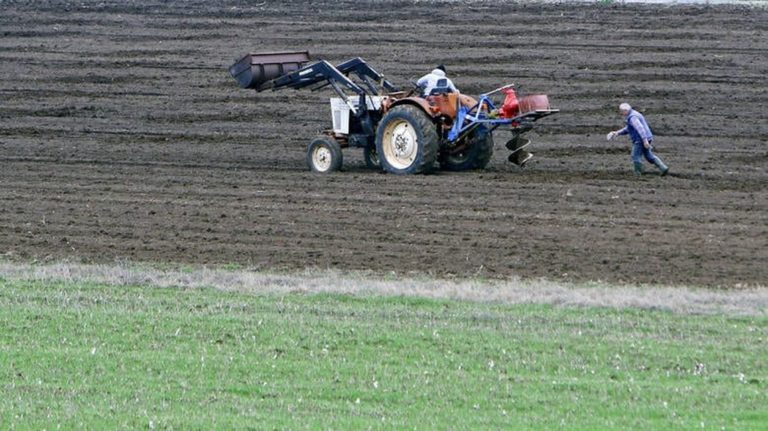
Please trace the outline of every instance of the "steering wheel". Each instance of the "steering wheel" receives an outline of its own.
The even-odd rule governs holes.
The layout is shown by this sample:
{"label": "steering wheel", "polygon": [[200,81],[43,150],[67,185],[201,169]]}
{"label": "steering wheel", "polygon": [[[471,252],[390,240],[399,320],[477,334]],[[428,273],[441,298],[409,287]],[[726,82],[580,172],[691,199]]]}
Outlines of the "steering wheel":
{"label": "steering wheel", "polygon": [[411,97],[415,95],[420,96],[423,94],[423,89],[424,91],[425,86],[421,85],[418,84],[416,80],[410,79],[409,82],[412,86],[412,88],[406,93],[405,97]]}

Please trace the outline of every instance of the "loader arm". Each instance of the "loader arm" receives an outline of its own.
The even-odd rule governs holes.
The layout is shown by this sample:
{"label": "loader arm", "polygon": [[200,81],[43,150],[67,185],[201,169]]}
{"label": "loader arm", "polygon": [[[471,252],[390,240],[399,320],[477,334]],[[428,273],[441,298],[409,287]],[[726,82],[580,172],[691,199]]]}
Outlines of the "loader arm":
{"label": "loader arm", "polygon": [[[313,91],[330,86],[345,103],[349,106],[353,113],[367,125],[366,129],[371,129],[372,125],[366,107],[366,98],[397,90],[391,83],[359,57],[353,58],[335,66],[324,60],[315,61],[310,63],[308,51],[248,53],[229,68],[229,72],[241,87],[254,89],[259,92],[270,89],[277,90],[284,88],[299,89],[309,87]],[[359,95],[357,104],[352,103],[344,90]],[[354,74],[358,82],[351,80],[349,74]]]}
{"label": "loader arm", "polygon": [[399,90],[387,80],[379,73],[372,68],[363,60],[359,57],[349,60],[336,66],[336,68],[346,75],[347,75],[351,72],[355,73],[361,81],[365,82],[372,94],[380,94],[375,85],[377,85],[390,92],[395,92]]}
{"label": "loader arm", "polygon": [[295,71],[285,74],[265,83],[256,90],[261,91],[268,89],[277,90],[284,88],[300,89],[316,84],[331,85],[336,84],[339,88],[344,87],[358,95],[362,95],[366,94],[365,90],[356,83],[351,80],[339,70],[327,61],[322,60],[309,64]]}
{"label": "loader arm", "polygon": [[[395,92],[399,90],[380,74],[372,68],[363,60],[359,56],[339,64],[334,67],[342,74],[348,77],[350,73],[354,73],[357,77],[365,86],[369,93],[373,95],[379,95],[383,92],[378,89],[390,92]],[[331,84],[330,81],[320,83],[312,89],[313,91],[321,89]]]}
{"label": "loader arm", "polygon": [[[309,87],[314,91],[330,86],[360,120],[364,128],[370,134],[374,133],[373,126],[366,108],[366,96],[380,94],[377,84],[385,90],[394,91],[395,87],[380,74],[370,67],[362,59],[358,57],[335,66],[324,60],[317,61],[292,72],[277,77],[261,85],[257,90],[262,91],[267,89],[278,90],[282,88],[288,88],[299,89]],[[359,96],[358,106],[351,102],[344,89],[348,90]],[[354,73],[360,80],[366,88],[347,77],[350,73]]]}
{"label": "loader arm", "polygon": [[[300,89],[315,85],[314,90],[330,85],[337,94],[350,108],[355,115],[362,115],[365,111],[365,99],[368,94],[362,87],[353,81],[330,63],[324,60],[322,60],[309,64],[295,71],[285,74],[265,83],[256,90],[261,91],[268,89],[277,90],[284,88]],[[351,102],[344,90],[344,88],[358,95],[360,103],[357,107]]]}

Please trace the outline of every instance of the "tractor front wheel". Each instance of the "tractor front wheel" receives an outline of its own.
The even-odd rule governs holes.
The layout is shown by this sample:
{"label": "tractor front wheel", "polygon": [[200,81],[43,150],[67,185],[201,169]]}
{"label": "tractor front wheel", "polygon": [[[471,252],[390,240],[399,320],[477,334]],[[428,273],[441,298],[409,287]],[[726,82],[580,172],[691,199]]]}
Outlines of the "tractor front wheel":
{"label": "tractor front wheel", "polygon": [[428,173],[433,170],[438,151],[438,138],[437,129],[431,118],[422,110],[416,106],[406,105],[400,105],[389,110],[379,123],[376,136],[376,149],[383,169],[388,172],[396,174],[411,174]]}
{"label": "tractor front wheel", "polygon": [[311,171],[318,173],[328,173],[337,171],[341,168],[343,161],[342,151],[338,142],[329,136],[319,136],[312,140],[307,149],[307,164]]}

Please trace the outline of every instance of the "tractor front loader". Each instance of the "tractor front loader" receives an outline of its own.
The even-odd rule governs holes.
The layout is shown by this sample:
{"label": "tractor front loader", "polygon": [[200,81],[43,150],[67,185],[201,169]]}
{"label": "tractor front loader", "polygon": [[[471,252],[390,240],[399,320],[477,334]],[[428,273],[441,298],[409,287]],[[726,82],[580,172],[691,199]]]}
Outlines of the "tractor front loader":
{"label": "tractor front loader", "polygon": [[[332,128],[324,131],[310,142],[307,151],[307,164],[313,172],[324,173],[340,170],[343,162],[342,148],[362,147],[367,166],[396,174],[415,174],[432,172],[438,166],[442,170],[459,171],[484,168],[491,159],[494,147],[492,132],[500,126],[509,126],[513,136],[506,144],[512,152],[508,160],[522,167],[532,156],[525,149],[530,142],[522,135],[533,128],[533,122],[559,111],[550,108],[547,95],[537,95],[517,98],[512,85],[506,85],[475,98],[444,88],[437,88],[426,96],[418,86],[406,91],[398,89],[359,57],[334,65],[324,60],[311,61],[307,51],[291,52],[252,53],[243,57],[228,69],[241,87],[260,91],[287,88],[299,89],[309,87],[314,91],[330,86],[338,97],[331,97]],[[503,104],[497,108],[490,97],[498,92],[505,95]]]}

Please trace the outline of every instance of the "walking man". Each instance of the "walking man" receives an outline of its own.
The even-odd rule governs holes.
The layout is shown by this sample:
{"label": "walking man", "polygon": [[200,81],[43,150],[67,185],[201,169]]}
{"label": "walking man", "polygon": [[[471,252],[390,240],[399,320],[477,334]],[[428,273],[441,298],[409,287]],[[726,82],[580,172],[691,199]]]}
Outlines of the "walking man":
{"label": "walking man", "polygon": [[634,167],[634,171],[636,175],[641,175],[643,171],[643,166],[642,159],[643,157],[649,162],[659,168],[662,176],[666,175],[669,169],[658,156],[653,153],[652,148],[653,136],[651,130],[642,114],[635,110],[627,103],[620,103],[619,110],[624,117],[626,125],[621,130],[612,131],[607,134],[607,140],[611,140],[618,135],[629,135],[632,145],[631,159]]}

